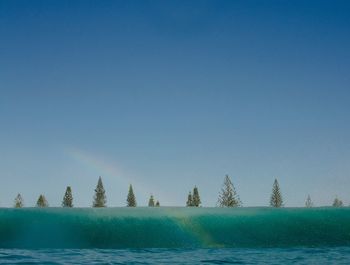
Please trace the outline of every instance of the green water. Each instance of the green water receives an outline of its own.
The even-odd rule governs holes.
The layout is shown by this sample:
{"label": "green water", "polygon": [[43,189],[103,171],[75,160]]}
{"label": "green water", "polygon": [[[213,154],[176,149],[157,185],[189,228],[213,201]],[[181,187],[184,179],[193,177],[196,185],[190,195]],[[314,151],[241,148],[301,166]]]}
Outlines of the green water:
{"label": "green water", "polygon": [[84,208],[75,208],[71,209],[55,208],[39,209],[35,208],[13,209],[0,209],[0,248],[194,248],[259,247],[313,247],[350,246],[350,208],[286,208],[282,209],[262,208],[238,208],[234,209],[214,208],[179,208],[175,207],[141,208],[106,208],[102,209]]}

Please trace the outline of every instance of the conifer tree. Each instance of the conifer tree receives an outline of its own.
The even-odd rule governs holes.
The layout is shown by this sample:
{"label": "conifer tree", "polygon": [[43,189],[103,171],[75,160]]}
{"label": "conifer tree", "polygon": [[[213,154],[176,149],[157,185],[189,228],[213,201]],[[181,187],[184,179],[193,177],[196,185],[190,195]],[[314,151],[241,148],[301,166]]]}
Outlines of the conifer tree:
{"label": "conifer tree", "polygon": [[70,186],[67,186],[65,194],[63,198],[62,205],[62,207],[73,207],[73,200],[72,191]]}
{"label": "conifer tree", "polygon": [[343,202],[339,199],[336,197],[333,202],[332,206],[335,207],[342,207],[343,206]]}
{"label": "conifer tree", "polygon": [[192,206],[197,207],[199,207],[201,203],[199,192],[197,187],[195,186],[193,190],[192,202]]}
{"label": "conifer tree", "polygon": [[160,204],[158,200],[157,199],[156,206],[156,207],[160,207]]}
{"label": "conifer tree", "polygon": [[46,207],[48,207],[48,203],[44,195],[41,194],[38,199],[37,202],[36,206],[41,208]]}
{"label": "conifer tree", "polygon": [[154,207],[155,205],[153,194],[152,196],[151,194],[148,204],[149,207]]}
{"label": "conifer tree", "polygon": [[276,208],[284,206],[283,205],[283,201],[281,193],[277,179],[275,179],[273,185],[272,193],[270,199],[270,206],[272,207],[276,207]]}
{"label": "conifer tree", "polygon": [[229,176],[227,175],[226,174],[224,181],[221,191],[219,195],[218,202],[218,206],[223,207],[238,207],[242,205],[241,201]]}
{"label": "conifer tree", "polygon": [[309,208],[313,207],[313,203],[309,194],[308,196],[305,203],[305,207]]}
{"label": "conifer tree", "polygon": [[193,199],[191,191],[190,191],[188,195],[187,201],[186,204],[187,207],[192,207],[193,205]]}
{"label": "conifer tree", "polygon": [[136,199],[136,198],[133,191],[132,185],[130,183],[127,199],[127,207],[135,207],[137,206]]}
{"label": "conifer tree", "polygon": [[15,199],[14,203],[14,207],[17,208],[22,208],[24,204],[23,202],[23,198],[22,198],[21,194],[18,194]]}
{"label": "conifer tree", "polygon": [[95,191],[94,199],[93,203],[93,207],[106,207],[106,200],[105,189],[104,189],[101,177],[101,175],[98,180],[98,182]]}

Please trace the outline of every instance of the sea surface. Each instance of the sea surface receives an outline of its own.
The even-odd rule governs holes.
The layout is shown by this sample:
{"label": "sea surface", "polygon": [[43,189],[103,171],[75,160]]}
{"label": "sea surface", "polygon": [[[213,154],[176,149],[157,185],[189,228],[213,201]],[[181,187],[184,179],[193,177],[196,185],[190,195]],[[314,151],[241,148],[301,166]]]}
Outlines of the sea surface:
{"label": "sea surface", "polygon": [[14,209],[0,208],[0,264],[202,264],[350,264],[350,208],[290,208],[274,209],[265,207],[255,208],[236,208],[232,209],[222,208],[147,207],[129,208],[120,207],[99,209],[89,208],[47,208],[43,209],[33,208]]}
{"label": "sea surface", "polygon": [[350,247],[318,248],[305,248],[225,248],[203,249],[102,249],[43,249],[39,250],[17,249],[0,249],[0,264],[103,264],[277,264],[282,264],[286,265],[291,264],[350,264]]}

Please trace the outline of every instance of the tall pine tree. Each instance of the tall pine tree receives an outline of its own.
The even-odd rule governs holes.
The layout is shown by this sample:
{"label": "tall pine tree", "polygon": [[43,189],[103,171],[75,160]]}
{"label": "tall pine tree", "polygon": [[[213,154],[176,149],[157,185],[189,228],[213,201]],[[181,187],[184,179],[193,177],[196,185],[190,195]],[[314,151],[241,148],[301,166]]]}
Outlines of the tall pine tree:
{"label": "tall pine tree", "polygon": [[187,198],[186,206],[189,207],[193,206],[193,199],[191,191],[190,191]]}
{"label": "tall pine tree", "polygon": [[309,208],[313,207],[313,203],[310,196],[309,194],[305,202],[305,207]]}
{"label": "tall pine tree", "polygon": [[72,191],[70,186],[67,186],[64,197],[63,196],[62,207],[73,207],[73,200]]}
{"label": "tall pine tree", "polygon": [[151,194],[148,204],[149,207],[154,207],[155,205],[153,194],[152,196]]}
{"label": "tall pine tree", "polygon": [[223,207],[238,207],[242,204],[239,197],[231,180],[229,176],[227,175],[226,174],[224,181],[221,191],[219,195],[218,202],[218,206]]}
{"label": "tall pine tree", "polygon": [[195,186],[193,190],[192,202],[192,206],[197,207],[199,207],[201,203],[199,192],[197,187]]}
{"label": "tall pine tree", "polygon": [[93,203],[93,207],[106,207],[106,200],[105,189],[104,189],[101,177],[101,175],[98,180],[97,186],[96,186],[94,198]]}
{"label": "tall pine tree", "polygon": [[46,207],[48,207],[48,203],[44,195],[41,194],[38,199],[37,202],[36,206],[41,208]]}
{"label": "tall pine tree", "polygon": [[283,201],[280,189],[279,184],[277,180],[278,179],[275,179],[273,184],[272,193],[270,199],[270,206],[278,208],[283,206]]}
{"label": "tall pine tree", "polygon": [[130,183],[127,199],[127,207],[135,207],[137,206],[136,199],[136,198],[133,191],[132,185]]}
{"label": "tall pine tree", "polygon": [[23,202],[23,198],[22,198],[21,194],[18,194],[15,199],[14,203],[14,207],[17,208],[22,208],[24,204]]}

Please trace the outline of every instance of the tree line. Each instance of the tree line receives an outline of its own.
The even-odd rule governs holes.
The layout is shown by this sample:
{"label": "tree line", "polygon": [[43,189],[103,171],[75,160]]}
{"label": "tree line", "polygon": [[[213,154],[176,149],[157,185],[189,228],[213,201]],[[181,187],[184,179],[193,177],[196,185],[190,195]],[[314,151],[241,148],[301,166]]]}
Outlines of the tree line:
{"label": "tree line", "polygon": [[[241,207],[242,203],[230,178],[228,175],[226,175],[218,198],[217,205],[219,207]],[[92,207],[100,208],[101,207],[107,207],[107,200],[101,176],[100,176],[97,183],[93,199]],[[270,207],[280,208],[284,206],[284,203],[278,181],[275,179],[273,183],[270,199]],[[198,187],[194,186],[193,190],[188,193],[186,204],[187,207],[201,207],[201,202]],[[62,202],[62,207],[66,207],[70,208],[73,207],[73,198],[71,186],[67,186]],[[126,207],[137,207],[136,197],[134,193],[132,185],[130,184],[126,201]],[[44,195],[40,194],[35,207],[50,207]],[[24,207],[24,203],[21,194],[18,194],[15,199],[14,204],[15,209]],[[148,207],[159,207],[160,205],[159,201],[154,199],[154,197],[151,193],[148,203]],[[337,196],[333,202],[332,207],[343,207],[343,202]],[[314,206],[314,205],[309,194],[305,202],[305,207],[309,208]]]}

